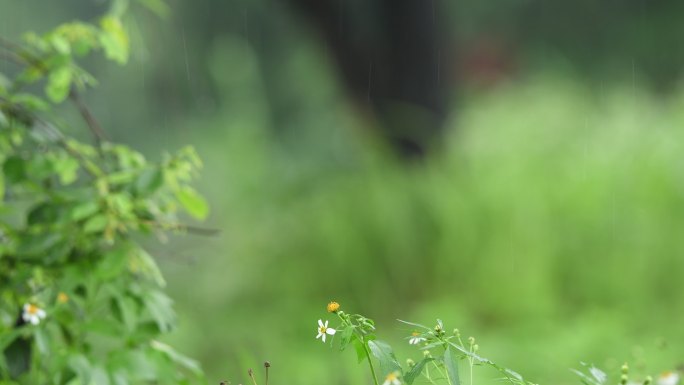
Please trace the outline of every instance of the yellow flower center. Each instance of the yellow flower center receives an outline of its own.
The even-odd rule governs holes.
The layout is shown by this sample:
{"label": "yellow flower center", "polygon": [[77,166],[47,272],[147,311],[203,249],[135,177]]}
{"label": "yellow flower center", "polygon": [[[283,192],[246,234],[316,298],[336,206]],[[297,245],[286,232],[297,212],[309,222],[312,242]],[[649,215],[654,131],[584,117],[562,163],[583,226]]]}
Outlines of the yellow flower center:
{"label": "yellow flower center", "polygon": [[332,313],[333,313],[339,310],[340,306],[338,302],[332,301],[327,306],[327,312]]}
{"label": "yellow flower center", "polygon": [[60,292],[57,297],[57,301],[62,304],[68,302],[69,298],[70,297],[66,294],[62,292]]}
{"label": "yellow flower center", "polygon": [[397,374],[393,372],[393,373],[388,374],[386,378],[386,381],[395,381],[397,378]]}
{"label": "yellow flower center", "polygon": [[29,304],[27,308],[27,313],[31,315],[36,315],[38,312],[39,308],[36,306],[32,304]]}
{"label": "yellow flower center", "polygon": [[412,332],[412,336],[415,337],[419,336],[421,334],[417,332]]}
{"label": "yellow flower center", "polygon": [[322,326],[320,327],[319,328],[319,332],[322,333],[326,333],[327,327],[323,326]]}

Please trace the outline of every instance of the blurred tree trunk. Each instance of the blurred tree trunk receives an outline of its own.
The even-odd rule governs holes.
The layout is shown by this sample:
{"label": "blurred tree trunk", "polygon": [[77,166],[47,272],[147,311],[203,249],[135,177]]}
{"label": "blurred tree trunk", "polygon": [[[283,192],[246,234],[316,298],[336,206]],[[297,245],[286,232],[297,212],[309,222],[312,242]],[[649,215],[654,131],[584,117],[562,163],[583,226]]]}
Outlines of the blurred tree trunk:
{"label": "blurred tree trunk", "polygon": [[407,158],[419,157],[425,154],[433,144],[437,143],[441,134],[447,110],[446,88],[449,83],[448,75],[452,70],[443,32],[439,25],[439,11],[435,0],[287,0],[319,30],[333,52],[341,75],[357,104],[369,107],[376,117],[381,134],[399,154]]}

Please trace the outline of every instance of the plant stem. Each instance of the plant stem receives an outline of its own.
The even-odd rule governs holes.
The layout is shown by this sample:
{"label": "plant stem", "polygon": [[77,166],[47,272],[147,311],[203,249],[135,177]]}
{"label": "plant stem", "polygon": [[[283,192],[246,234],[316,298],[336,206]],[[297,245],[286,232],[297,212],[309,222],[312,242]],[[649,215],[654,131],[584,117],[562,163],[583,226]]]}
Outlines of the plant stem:
{"label": "plant stem", "polygon": [[361,341],[362,341],[369,365],[370,369],[374,382],[375,385],[379,385],[379,384],[372,360],[370,351],[367,344],[367,342],[363,336]]}

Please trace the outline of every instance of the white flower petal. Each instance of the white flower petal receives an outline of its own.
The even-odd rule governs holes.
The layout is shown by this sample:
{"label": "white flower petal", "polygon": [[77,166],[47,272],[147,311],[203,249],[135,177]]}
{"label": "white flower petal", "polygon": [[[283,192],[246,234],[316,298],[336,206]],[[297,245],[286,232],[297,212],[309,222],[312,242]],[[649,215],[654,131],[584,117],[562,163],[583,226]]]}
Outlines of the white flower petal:
{"label": "white flower petal", "polygon": [[334,335],[336,332],[336,330],[332,328],[327,328],[326,331],[326,333],[330,335]]}
{"label": "white flower petal", "polygon": [[326,329],[328,326],[328,320],[326,320],[324,326]]}
{"label": "white flower petal", "polygon": [[324,327],[324,325],[321,319],[318,320],[318,324],[320,327]]}
{"label": "white flower petal", "polygon": [[321,334],[322,336],[322,341],[325,342],[326,340],[326,334]]}
{"label": "white flower petal", "polygon": [[39,324],[40,320],[38,317],[34,316],[33,316],[30,318],[30,322],[34,325],[35,325]]}
{"label": "white flower petal", "polygon": [[46,317],[46,312],[44,310],[40,309],[38,309],[36,314],[37,316],[37,317],[41,318],[41,319]]}

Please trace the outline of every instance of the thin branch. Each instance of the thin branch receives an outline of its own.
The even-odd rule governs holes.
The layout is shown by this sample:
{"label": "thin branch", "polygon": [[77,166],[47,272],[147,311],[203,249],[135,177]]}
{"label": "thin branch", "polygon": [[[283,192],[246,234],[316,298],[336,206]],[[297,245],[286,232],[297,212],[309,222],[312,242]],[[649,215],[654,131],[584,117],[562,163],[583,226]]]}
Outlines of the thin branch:
{"label": "thin branch", "polygon": [[[76,106],[80,114],[85,121],[95,140],[98,147],[100,147],[103,141],[109,140],[107,134],[86,105],[82,100],[79,93],[72,86],[69,93],[69,98]],[[40,58],[20,45],[0,36],[0,46],[6,49],[13,57],[14,61],[36,67],[43,73],[49,72],[49,70]]]}
{"label": "thin branch", "polygon": [[22,59],[19,55],[12,51],[0,51],[0,60],[14,63],[20,66],[23,66],[27,64],[25,60]]}
{"label": "thin branch", "polygon": [[70,91],[69,96],[70,100],[75,104],[79,111],[82,117],[86,122],[99,148],[103,142],[109,139],[106,133],[86,105],[82,100],[78,92],[77,92],[73,86]]}
{"label": "thin branch", "polygon": [[199,227],[185,224],[172,222],[166,223],[156,221],[148,220],[141,220],[140,223],[151,226],[159,228],[163,230],[177,230],[184,231],[190,234],[204,236],[214,236],[220,233],[221,229],[207,228]]}

